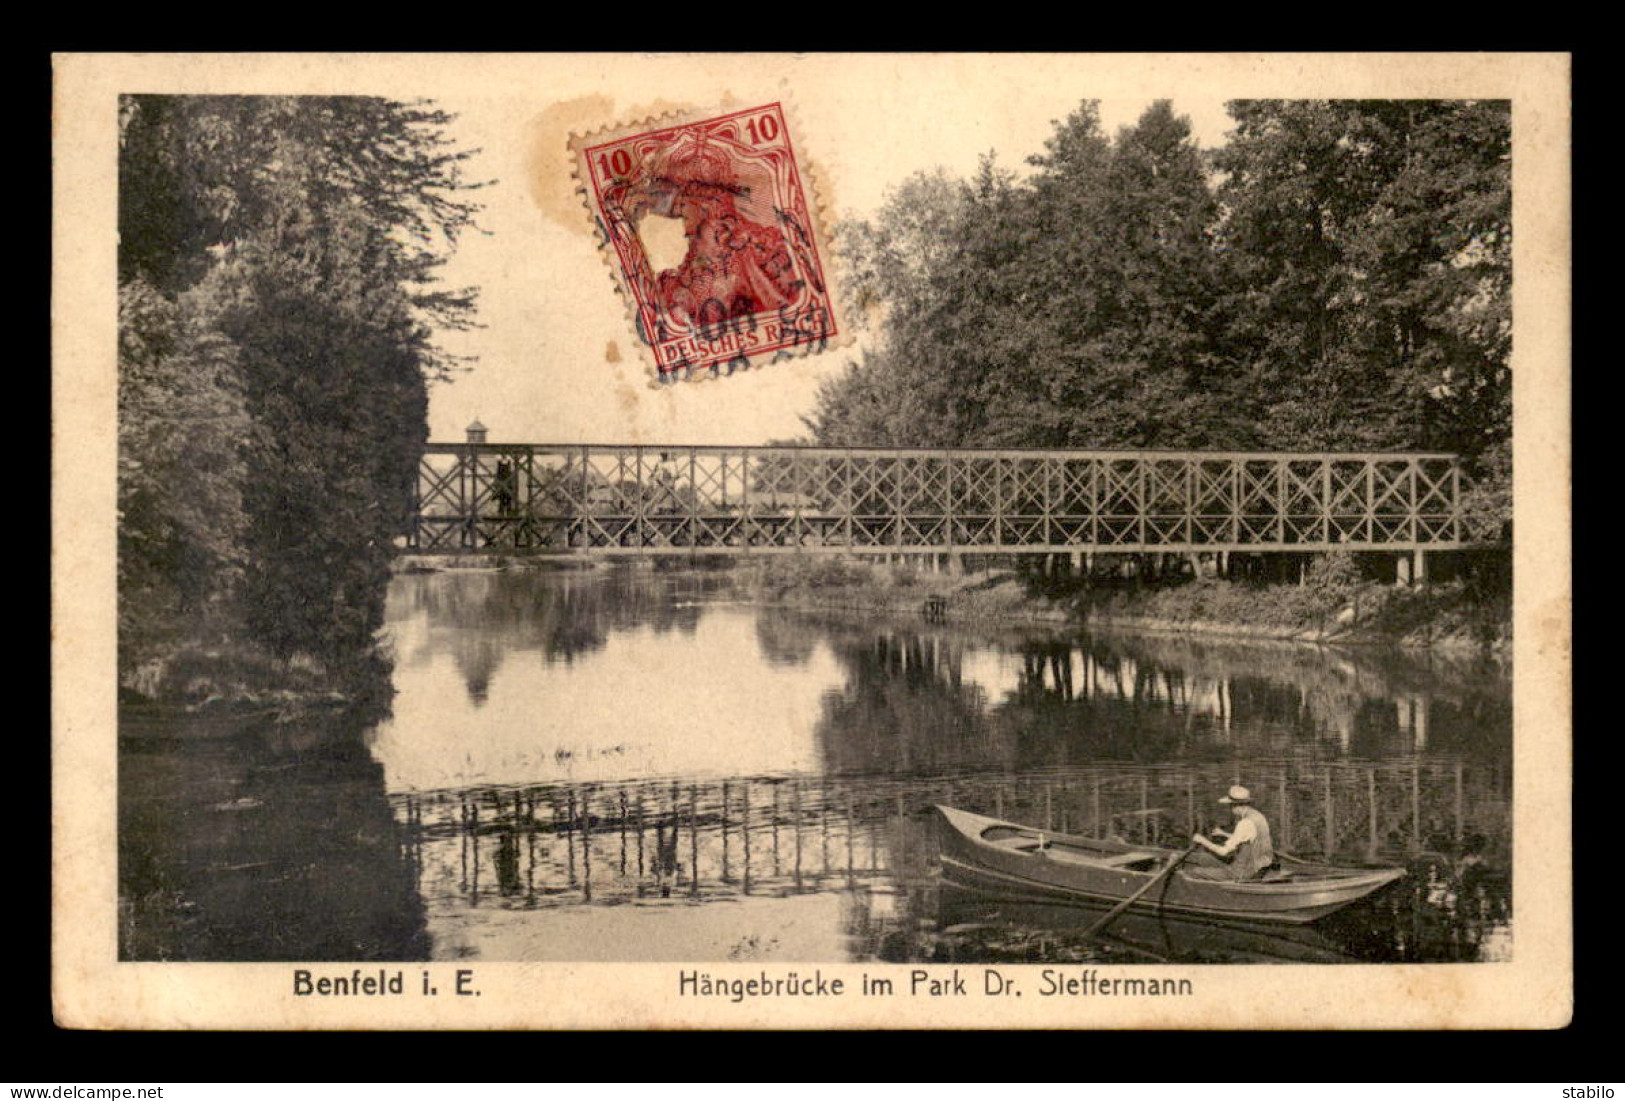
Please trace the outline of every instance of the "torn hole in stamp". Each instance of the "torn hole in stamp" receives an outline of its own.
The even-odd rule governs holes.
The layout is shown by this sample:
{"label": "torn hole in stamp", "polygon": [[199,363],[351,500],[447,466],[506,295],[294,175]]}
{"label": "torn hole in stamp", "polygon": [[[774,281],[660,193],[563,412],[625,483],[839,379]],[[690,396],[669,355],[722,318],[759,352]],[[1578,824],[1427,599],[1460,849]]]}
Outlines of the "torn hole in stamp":
{"label": "torn hole in stamp", "polygon": [[838,312],[834,265],[815,188],[801,161],[790,118],[779,102],[732,111],[646,121],[571,139],[577,177],[616,285],[627,301],[630,323],[660,382],[722,377],[755,366],[807,358],[848,341]]}

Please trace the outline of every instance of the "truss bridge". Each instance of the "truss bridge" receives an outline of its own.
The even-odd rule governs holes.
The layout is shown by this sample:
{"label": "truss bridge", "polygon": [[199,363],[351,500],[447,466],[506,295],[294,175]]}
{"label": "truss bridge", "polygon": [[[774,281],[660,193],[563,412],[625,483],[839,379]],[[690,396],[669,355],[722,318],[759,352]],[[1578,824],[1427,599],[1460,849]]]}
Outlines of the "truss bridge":
{"label": "truss bridge", "polygon": [[419,466],[414,506],[404,544],[406,553],[572,553],[593,555],[906,554],[1321,552],[1334,549],[1422,553],[1471,546],[1461,513],[1463,478],[1455,455],[1429,453],[1249,453],[1137,451],[854,449],[802,447],[493,444],[475,425],[466,444],[428,444]]}

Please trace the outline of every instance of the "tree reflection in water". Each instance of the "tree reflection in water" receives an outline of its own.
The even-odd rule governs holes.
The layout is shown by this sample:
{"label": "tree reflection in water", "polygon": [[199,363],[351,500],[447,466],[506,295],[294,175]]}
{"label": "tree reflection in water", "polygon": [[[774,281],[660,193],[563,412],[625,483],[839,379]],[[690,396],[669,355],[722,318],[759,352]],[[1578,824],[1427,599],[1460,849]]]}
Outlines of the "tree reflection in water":
{"label": "tree reflection in water", "polygon": [[[1506,669],[1430,656],[1349,652],[1287,644],[1246,645],[1182,637],[1012,631],[749,607],[730,602],[719,578],[615,571],[577,575],[460,573],[407,580],[393,606],[405,678],[432,656],[450,654],[469,697],[496,700],[472,720],[395,728],[379,757],[420,790],[393,795],[437,956],[600,959],[606,935],[638,958],[684,958],[704,930],[736,927],[726,958],[829,959],[827,941],[795,933],[798,919],[838,936],[848,959],[1456,960],[1501,958],[1510,948],[1510,692]],[[1406,864],[1408,879],[1310,932],[1242,936],[1162,920],[1114,922],[1111,942],[1083,941],[1079,912],[956,892],[939,877],[929,807],[940,802],[1050,829],[1174,846],[1213,815],[1215,794],[1238,782],[1253,787],[1283,849],[1308,857]],[[616,695],[593,725],[573,731],[526,709],[587,686]],[[554,760],[553,744],[579,749],[574,763]],[[413,699],[434,701],[434,681],[424,677]]]}
{"label": "tree reflection in water", "polygon": [[[1086,829],[1097,815],[1107,833],[1159,840],[1141,810],[1147,801],[1218,789],[1229,775],[1229,765],[1101,766],[1033,773],[732,778],[724,781],[569,785],[400,797],[396,816],[415,825],[408,845],[419,888],[428,900],[549,913],[679,898],[700,904],[823,895],[838,899],[848,955],[853,959],[1043,961],[1173,959],[1219,962],[1286,960],[1306,962],[1475,960],[1504,956],[1510,935],[1509,788],[1504,770],[1451,760],[1406,759],[1347,763],[1336,773],[1303,761],[1254,762],[1267,790],[1307,796],[1332,818],[1306,818],[1280,838],[1306,856],[1323,855],[1308,845],[1330,835],[1333,860],[1405,864],[1407,880],[1311,929],[1245,931],[1131,914],[1114,923],[1107,942],[1082,937],[1092,915],[1083,907],[1028,904],[944,880],[938,867],[935,803],[946,803],[1055,829]],[[1359,794],[1394,789],[1414,793],[1416,803],[1352,805]],[[1371,852],[1364,846],[1372,815],[1396,846]],[[1444,836],[1428,837],[1408,831],[1421,820],[1454,823]],[[1493,839],[1480,828],[1498,821],[1502,828]],[[1328,775],[1334,800],[1322,802]]]}
{"label": "tree reflection in water", "polygon": [[245,961],[408,960],[425,958],[429,950],[422,899],[408,852],[413,823],[398,819],[385,793],[383,771],[367,750],[363,725],[376,716],[335,712],[322,721],[283,723],[234,717],[217,720],[169,712],[120,716],[118,820],[119,959],[127,960]]}
{"label": "tree reflection in water", "polygon": [[994,693],[965,677],[967,640],[960,634],[911,626],[862,627],[827,618],[821,622],[848,676],[844,688],[828,697],[820,737],[829,766],[834,771],[967,767],[1046,768],[1103,759],[1145,762],[1303,752],[1321,756],[1375,756],[1439,750],[1483,757],[1509,756],[1511,719],[1505,671],[1477,664],[1279,645],[1242,646],[1159,636],[1096,636],[1071,639],[1016,637],[1003,645],[1019,662]]}
{"label": "tree reflection in water", "polygon": [[[567,663],[603,648],[612,632],[647,626],[659,635],[673,630],[692,635],[703,609],[695,600],[673,599],[673,587],[665,577],[617,571],[607,578],[592,572],[559,571],[543,574],[527,569],[458,569],[436,574],[415,574],[396,578],[391,592],[389,623],[399,638],[402,623],[420,619],[428,628],[402,660],[420,664],[437,651],[450,649],[475,704],[485,702],[492,679],[509,653],[540,653],[546,660]],[[696,597],[716,592],[722,581],[702,575],[687,579]]]}
{"label": "tree reflection in water", "polygon": [[[120,953],[130,959],[651,958],[966,960],[1329,959],[1424,961],[1501,959],[1511,950],[1511,715],[1506,670],[1444,660],[1284,645],[1244,646],[1183,638],[1007,632],[730,606],[714,575],[462,571],[398,578],[390,600],[397,716],[367,731],[354,721],[209,734],[184,723],[120,727]],[[940,879],[930,807],[939,802],[1055,830],[1175,845],[1214,810],[1214,794],[1239,781],[1253,787],[1282,847],[1305,856],[1406,864],[1408,878],[1303,936],[1236,937],[1162,921],[1124,920],[1106,944],[1081,940],[1079,912],[956,893]],[[551,702],[570,693],[607,704],[590,724]]]}

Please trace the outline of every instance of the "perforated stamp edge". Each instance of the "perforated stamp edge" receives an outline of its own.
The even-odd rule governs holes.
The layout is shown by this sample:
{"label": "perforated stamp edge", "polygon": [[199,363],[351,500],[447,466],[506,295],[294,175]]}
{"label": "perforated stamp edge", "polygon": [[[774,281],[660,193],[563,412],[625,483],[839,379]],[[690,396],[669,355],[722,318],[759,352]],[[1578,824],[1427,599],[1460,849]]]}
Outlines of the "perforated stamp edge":
{"label": "perforated stamp edge", "polygon": [[[793,98],[781,90],[762,102],[665,111],[628,120],[612,121],[589,131],[570,131],[568,142],[571,175],[580,210],[589,225],[601,261],[607,267],[614,290],[621,302],[629,335],[644,363],[650,389],[663,389],[679,382],[699,383],[782,365],[788,366],[850,346],[855,340],[841,259],[834,249],[831,228],[836,222],[825,203],[826,186],[822,171],[809,157],[804,142],[806,131]],[[830,330],[814,343],[795,349],[778,349],[746,355],[741,362],[733,361],[661,372],[654,350],[639,325],[637,298],[629,286],[614,245],[601,219],[586,162],[587,150],[625,137],[728,117],[771,106],[777,107],[789,131],[787,136],[809,216],[813,245],[825,285],[825,295],[831,316]]]}

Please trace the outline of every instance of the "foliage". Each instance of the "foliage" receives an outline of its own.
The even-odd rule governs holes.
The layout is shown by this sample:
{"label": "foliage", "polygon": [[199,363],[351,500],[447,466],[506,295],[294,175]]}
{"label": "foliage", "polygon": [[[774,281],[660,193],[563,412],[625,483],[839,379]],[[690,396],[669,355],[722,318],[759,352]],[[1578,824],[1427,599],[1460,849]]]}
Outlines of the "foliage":
{"label": "foliage", "polygon": [[277,654],[311,651],[334,663],[365,652],[380,624],[394,536],[405,527],[417,456],[426,440],[427,397],[421,372],[426,333],[410,319],[408,303],[362,228],[343,220],[325,229],[298,222],[281,227],[276,246],[264,255],[221,265],[213,281],[226,305],[220,326],[237,347],[257,429],[249,454],[256,476],[245,490],[252,555],[242,595],[249,629]]}
{"label": "foliage", "polygon": [[212,327],[197,295],[185,295],[176,303],[163,298],[151,285],[138,278],[119,289],[119,569],[121,662],[128,667],[140,661],[152,627],[185,617],[202,627],[217,617],[245,562],[242,488],[245,470],[241,447],[250,426],[238,374],[235,348]]}
{"label": "foliage", "polygon": [[465,158],[443,134],[451,116],[416,105],[357,97],[127,97],[120,109],[121,445],[121,639],[129,656],[150,645],[177,647],[198,643],[206,603],[231,642],[251,643],[286,663],[306,654],[331,674],[377,669],[375,646],[394,535],[402,529],[426,427],[427,379],[446,376],[454,362],[434,341],[435,332],[472,324],[472,292],[439,287],[435,272],[478,208],[461,197]]}
{"label": "foliage", "polygon": [[874,578],[874,568],[851,557],[818,555],[791,555],[771,557],[761,567],[759,584],[766,595],[777,598],[791,592],[813,591],[843,588],[870,584]]}
{"label": "foliage", "polygon": [[1357,580],[1350,560],[1346,569],[1336,554],[1318,557],[1303,584],[1259,585],[1205,578],[1178,586],[1097,588],[1078,593],[1078,610],[1089,620],[1121,620],[1168,627],[1255,631],[1278,635],[1307,635],[1415,645],[1455,645],[1497,651],[1510,645],[1512,619],[1509,592],[1486,593],[1469,581],[1452,581],[1415,587]]}
{"label": "foliage", "polygon": [[1313,632],[1323,630],[1344,604],[1344,595],[1316,585],[1278,585],[1262,587],[1204,578],[1184,585],[1149,589],[1094,590],[1083,596],[1089,617],[1112,617],[1152,621],[1160,624],[1186,626],[1203,623],[1245,627],[1275,632]]}
{"label": "foliage", "polygon": [[1473,458],[1510,433],[1510,116],[1505,102],[1425,101],[1263,101],[1230,104],[1237,128],[1214,162],[1226,175],[1221,236],[1230,259],[1228,315],[1232,355],[1262,402],[1263,444],[1274,446],[1425,448],[1455,451]]}
{"label": "foliage", "polygon": [[842,226],[838,243],[852,270],[864,316],[885,325],[877,349],[822,387],[808,426],[819,443],[837,445],[1018,446],[1445,450],[1463,454],[1471,476],[1487,478],[1486,507],[1497,508],[1498,454],[1510,435],[1510,123],[1507,103],[1464,101],[1256,101],[1229,105],[1237,126],[1223,149],[1205,153],[1167,102],[1153,104],[1135,124],[1108,138],[1089,102],[1059,124],[1025,181],[996,168],[990,154],[971,181],[924,173],[902,183],[873,220]]}
{"label": "foliage", "polygon": [[1360,575],[1353,554],[1346,550],[1336,550],[1332,552],[1314,555],[1306,574],[1305,582],[1309,587],[1335,595],[1345,594],[1357,585]]}
{"label": "foliage", "polygon": [[[304,217],[320,225],[341,210],[364,221],[388,271],[426,322],[442,329],[466,328],[473,323],[473,290],[437,286],[436,272],[461,235],[473,228],[479,207],[461,194],[485,185],[465,178],[464,167],[474,151],[458,149],[444,131],[455,116],[421,105],[371,97],[269,96],[136,96],[122,97],[120,108],[120,282],[142,277],[169,296],[198,283],[221,256],[239,248],[263,246],[289,221]],[[426,370],[440,377],[452,368],[455,358],[428,344]]]}
{"label": "foliage", "polygon": [[887,336],[882,360],[821,387],[818,406],[809,423],[821,443],[957,446],[987,434],[987,412],[972,380],[988,355],[1013,364],[1021,359],[1023,335],[1003,301],[1003,265],[1015,246],[1007,216],[1012,189],[1009,175],[996,169],[989,157],[972,183],[953,183],[940,174],[912,177],[890,197],[877,223],[842,227],[843,248],[855,271],[856,298],[884,320]]}
{"label": "foliage", "polygon": [[1470,539],[1510,543],[1513,500],[1511,439],[1500,439],[1478,457],[1476,476],[1467,484],[1462,495],[1461,510],[1463,528]]}

